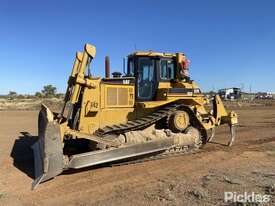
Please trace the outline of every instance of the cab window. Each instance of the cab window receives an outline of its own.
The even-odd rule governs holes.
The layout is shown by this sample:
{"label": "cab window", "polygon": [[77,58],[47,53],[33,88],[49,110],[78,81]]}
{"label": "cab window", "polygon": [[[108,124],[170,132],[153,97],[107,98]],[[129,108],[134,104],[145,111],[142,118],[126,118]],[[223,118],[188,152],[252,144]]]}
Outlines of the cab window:
{"label": "cab window", "polygon": [[134,63],[133,59],[129,59],[128,62],[128,73],[127,71],[128,75],[129,76],[134,76]]}
{"label": "cab window", "polygon": [[174,69],[175,71],[174,62],[171,60],[161,60],[160,71],[160,78],[163,80],[169,80],[174,79]]}
{"label": "cab window", "polygon": [[150,100],[153,98],[155,91],[155,60],[150,58],[145,57],[143,58],[139,58],[138,63],[138,68],[137,91],[137,95],[139,100]]}

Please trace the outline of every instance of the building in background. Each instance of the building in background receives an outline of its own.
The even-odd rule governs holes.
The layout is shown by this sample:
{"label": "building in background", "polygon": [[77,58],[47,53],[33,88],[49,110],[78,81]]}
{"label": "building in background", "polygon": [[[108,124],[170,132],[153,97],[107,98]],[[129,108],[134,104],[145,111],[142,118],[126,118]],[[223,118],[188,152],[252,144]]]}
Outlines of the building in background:
{"label": "building in background", "polygon": [[241,90],[240,88],[232,87],[234,88],[230,88],[220,89],[218,92],[218,93],[222,99],[226,100],[239,99],[241,98]]}
{"label": "building in background", "polygon": [[270,92],[258,92],[256,95],[255,99],[274,99],[274,94]]}

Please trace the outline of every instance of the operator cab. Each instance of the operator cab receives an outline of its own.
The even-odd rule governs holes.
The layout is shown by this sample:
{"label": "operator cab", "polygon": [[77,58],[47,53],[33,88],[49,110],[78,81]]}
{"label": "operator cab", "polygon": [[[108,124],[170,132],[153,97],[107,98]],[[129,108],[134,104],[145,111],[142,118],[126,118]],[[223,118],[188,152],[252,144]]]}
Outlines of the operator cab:
{"label": "operator cab", "polygon": [[162,53],[146,52],[137,52],[128,56],[127,72],[127,76],[136,77],[136,99],[142,101],[150,101],[154,100],[159,83],[160,82],[170,82],[175,79],[176,69],[176,60],[175,55]]}

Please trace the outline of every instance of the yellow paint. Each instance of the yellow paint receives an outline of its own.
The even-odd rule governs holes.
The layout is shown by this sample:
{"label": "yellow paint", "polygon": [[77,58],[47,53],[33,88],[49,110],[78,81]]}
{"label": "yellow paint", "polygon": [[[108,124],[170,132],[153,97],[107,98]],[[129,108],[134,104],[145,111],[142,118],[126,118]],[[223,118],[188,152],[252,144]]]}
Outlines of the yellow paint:
{"label": "yellow paint", "polygon": [[[70,79],[68,83],[68,87],[72,86],[73,90],[70,101],[71,104],[75,104],[80,102],[80,106],[79,125],[77,129],[81,132],[87,134],[92,134],[97,130],[106,126],[111,126],[115,124],[125,123],[130,120],[145,116],[168,104],[181,104],[185,105],[192,110],[195,116],[191,118],[196,118],[201,126],[207,130],[212,128],[221,124],[237,124],[237,115],[233,112],[228,113],[225,109],[223,104],[219,96],[214,97],[216,103],[215,107],[217,110],[215,116],[208,111],[204,106],[210,102],[204,95],[198,92],[193,92],[185,94],[181,93],[168,93],[169,89],[174,88],[184,88],[199,91],[199,87],[194,81],[188,82],[159,82],[157,93],[156,100],[143,102],[135,100],[135,86],[124,82],[118,83],[115,80],[112,84],[112,78],[108,79],[108,83],[100,78],[93,78],[84,76],[87,65],[95,56],[96,52],[96,48],[92,45],[85,44],[84,53],[77,53],[76,59],[72,71]],[[130,56],[168,57],[173,58],[180,56],[183,58],[183,54],[162,53],[149,51],[150,52],[135,52],[129,55]],[[72,130],[68,128],[68,124],[65,119],[61,125],[61,133],[64,134]],[[203,121],[206,116],[210,120],[207,122]]]}

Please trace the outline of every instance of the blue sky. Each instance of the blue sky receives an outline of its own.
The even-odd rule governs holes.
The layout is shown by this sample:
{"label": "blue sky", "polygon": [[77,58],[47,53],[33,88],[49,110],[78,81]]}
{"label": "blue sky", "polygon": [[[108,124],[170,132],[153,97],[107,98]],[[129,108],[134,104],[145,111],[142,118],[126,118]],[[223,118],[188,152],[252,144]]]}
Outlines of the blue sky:
{"label": "blue sky", "polygon": [[44,84],[52,84],[56,86],[59,92],[64,92],[74,59],[76,50],[82,50],[84,43],[88,42],[97,46],[97,55],[92,64],[92,73],[98,75],[104,75],[104,55],[110,55],[112,71],[122,70],[122,58],[136,48],[140,50],[152,50],[172,52],[183,51],[191,61],[190,70],[192,78],[198,82],[204,91],[221,88],[244,85],[245,90],[249,90],[250,84],[253,91],[275,91],[275,1],[269,0],[260,1],[246,0],[221,0],[167,1],[156,0],[116,1],[54,1],[2,0],[0,7],[0,69],[1,73],[0,86],[0,95],[13,91],[20,93],[34,93],[41,90]]}

